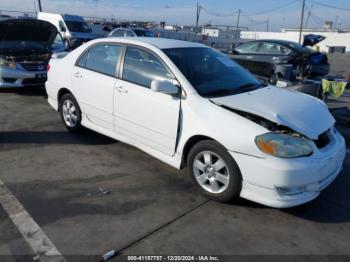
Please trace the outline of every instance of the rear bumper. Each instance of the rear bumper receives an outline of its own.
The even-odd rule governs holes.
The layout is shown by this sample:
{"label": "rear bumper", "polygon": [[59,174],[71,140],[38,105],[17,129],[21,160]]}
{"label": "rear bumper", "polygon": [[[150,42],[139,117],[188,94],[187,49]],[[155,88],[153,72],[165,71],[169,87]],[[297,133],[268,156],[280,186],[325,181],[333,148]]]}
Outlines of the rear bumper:
{"label": "rear bumper", "polygon": [[0,88],[17,88],[33,86],[41,86],[43,87],[47,79],[46,76],[47,72],[45,71],[30,71],[32,72],[25,71],[18,69],[14,69],[6,68],[2,67],[1,69],[0,67]]}
{"label": "rear bumper", "polygon": [[242,173],[243,181],[241,197],[268,206],[278,208],[287,208],[303,204],[316,198],[320,193],[324,189],[333,182],[342,169],[343,163],[346,153],[345,139],[338,133],[336,133],[330,145],[316,153],[313,156],[295,159],[281,159],[272,157],[268,157],[263,159],[231,152],[232,157],[235,159]]}

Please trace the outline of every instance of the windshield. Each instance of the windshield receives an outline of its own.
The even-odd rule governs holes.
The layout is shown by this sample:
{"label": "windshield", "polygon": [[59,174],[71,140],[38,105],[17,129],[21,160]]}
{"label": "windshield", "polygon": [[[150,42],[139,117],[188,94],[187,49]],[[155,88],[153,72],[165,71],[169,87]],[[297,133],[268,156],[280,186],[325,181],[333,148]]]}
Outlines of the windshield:
{"label": "windshield", "polygon": [[165,49],[163,50],[176,65],[186,77],[199,94],[204,97],[215,97],[224,96],[251,91],[261,87],[263,85],[245,69],[244,69],[227,56],[213,49],[204,47],[202,48],[187,48]]}
{"label": "windshield", "polygon": [[137,36],[142,37],[155,37],[155,34],[153,32],[146,30],[137,29],[133,29],[133,30],[136,34]]}
{"label": "windshield", "polygon": [[60,34],[58,33],[56,36],[56,37],[51,47],[51,51],[55,52],[55,53],[59,52],[63,52],[66,51],[66,50],[63,39],[62,38]]}
{"label": "windshield", "polygon": [[89,26],[88,26],[86,22],[78,21],[65,21],[66,24],[69,30],[73,32],[81,32],[86,33],[91,32],[91,30]]}

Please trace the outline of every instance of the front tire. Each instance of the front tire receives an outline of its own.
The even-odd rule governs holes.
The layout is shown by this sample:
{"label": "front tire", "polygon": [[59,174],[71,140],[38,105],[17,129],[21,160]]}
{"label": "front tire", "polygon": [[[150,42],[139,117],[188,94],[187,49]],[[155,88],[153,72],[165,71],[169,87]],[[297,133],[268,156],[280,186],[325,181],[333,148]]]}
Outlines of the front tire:
{"label": "front tire", "polygon": [[62,95],[64,96],[60,99],[59,110],[64,126],[71,132],[72,132],[76,133],[81,131],[82,130],[81,119],[81,110],[76,100],[72,94],[68,93],[69,94]]}
{"label": "front tire", "polygon": [[220,202],[227,202],[238,196],[241,190],[242,183],[242,179],[239,168],[234,160],[223,146],[214,141],[206,140],[208,141],[202,141],[196,144],[189,152],[187,160],[188,170],[193,182],[202,193],[210,199]]}

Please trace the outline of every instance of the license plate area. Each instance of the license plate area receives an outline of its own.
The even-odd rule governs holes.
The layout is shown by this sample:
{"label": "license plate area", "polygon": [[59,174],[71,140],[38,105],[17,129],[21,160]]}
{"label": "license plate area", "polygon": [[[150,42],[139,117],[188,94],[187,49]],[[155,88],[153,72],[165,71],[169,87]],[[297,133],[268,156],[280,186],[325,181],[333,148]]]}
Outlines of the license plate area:
{"label": "license plate area", "polygon": [[37,79],[47,79],[47,74],[45,73],[41,73],[43,74],[36,74],[35,77]]}

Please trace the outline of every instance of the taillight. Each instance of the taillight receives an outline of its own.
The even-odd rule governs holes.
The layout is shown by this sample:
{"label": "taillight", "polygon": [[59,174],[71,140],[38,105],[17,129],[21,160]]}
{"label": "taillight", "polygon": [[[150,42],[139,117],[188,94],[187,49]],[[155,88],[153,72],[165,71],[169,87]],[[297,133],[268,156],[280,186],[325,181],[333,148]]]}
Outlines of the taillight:
{"label": "taillight", "polygon": [[51,66],[50,65],[49,63],[47,66],[47,72],[49,72]]}

